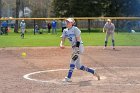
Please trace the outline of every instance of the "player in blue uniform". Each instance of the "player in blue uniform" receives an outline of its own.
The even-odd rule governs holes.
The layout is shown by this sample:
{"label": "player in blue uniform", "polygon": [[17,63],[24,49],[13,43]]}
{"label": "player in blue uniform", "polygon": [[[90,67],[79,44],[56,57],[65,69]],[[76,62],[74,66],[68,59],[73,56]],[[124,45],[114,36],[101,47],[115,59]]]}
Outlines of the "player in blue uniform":
{"label": "player in blue uniform", "polygon": [[66,38],[68,38],[69,42],[70,41],[72,48],[73,51],[72,56],[70,62],[70,66],[67,77],[65,77],[64,81],[68,82],[72,80],[69,79],[71,79],[73,71],[75,68],[75,67],[80,70],[86,71],[92,74],[97,77],[98,80],[100,80],[100,77],[95,70],[85,66],[81,64],[80,59],[80,54],[82,54],[84,50],[83,43],[80,35],[81,33],[81,32],[77,27],[73,26],[75,22],[73,18],[69,18],[67,19],[66,20],[66,24],[67,28],[63,30],[62,36],[61,36],[62,38],[60,44],[60,48],[64,49],[62,48],[64,48],[64,43]]}

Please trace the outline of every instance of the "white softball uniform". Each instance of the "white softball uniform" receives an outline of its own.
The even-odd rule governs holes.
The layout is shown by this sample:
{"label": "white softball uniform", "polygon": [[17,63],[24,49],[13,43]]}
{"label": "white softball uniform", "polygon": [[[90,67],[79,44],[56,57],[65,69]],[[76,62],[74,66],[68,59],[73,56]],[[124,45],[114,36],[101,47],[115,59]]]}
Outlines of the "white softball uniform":
{"label": "white softball uniform", "polygon": [[21,33],[24,33],[25,31],[26,24],[23,22],[21,22],[20,25],[21,29]]}
{"label": "white softball uniform", "polygon": [[80,37],[80,44],[79,48],[80,54],[77,55],[76,56],[75,55],[76,59],[72,59],[75,57],[71,57],[73,58],[70,60],[70,66],[67,77],[65,79],[66,81],[71,79],[73,71],[75,68],[75,67],[80,70],[88,72],[92,74],[95,74],[95,70],[86,66],[85,66],[80,63],[80,56],[81,52],[82,54],[84,50],[83,43],[80,36],[81,32],[77,27],[73,26],[72,28],[68,29],[69,28],[64,29],[62,36],[62,38],[68,38],[70,42],[74,53],[78,51],[76,51],[77,46],[76,48],[76,41],[77,43],[76,37]]}
{"label": "white softball uniform", "polygon": [[[62,36],[62,38],[68,38],[68,39],[71,44],[73,51],[74,52],[75,52],[74,49],[75,51],[76,45],[76,41],[77,43],[76,37],[79,37],[81,33],[81,32],[77,27],[73,26],[71,27],[73,28],[67,29],[69,28],[64,29]],[[80,68],[81,66],[80,59],[78,56],[78,60],[77,58],[76,62],[72,60],[71,59],[71,63],[76,65],[77,68]],[[79,48],[80,54],[84,52],[83,42],[82,41],[80,36],[80,44]]]}
{"label": "white softball uniform", "polygon": [[114,33],[115,27],[113,23],[109,24],[108,21],[104,26],[105,31],[106,29],[106,36],[105,41],[108,41],[109,36],[111,35],[112,40],[114,40]]}

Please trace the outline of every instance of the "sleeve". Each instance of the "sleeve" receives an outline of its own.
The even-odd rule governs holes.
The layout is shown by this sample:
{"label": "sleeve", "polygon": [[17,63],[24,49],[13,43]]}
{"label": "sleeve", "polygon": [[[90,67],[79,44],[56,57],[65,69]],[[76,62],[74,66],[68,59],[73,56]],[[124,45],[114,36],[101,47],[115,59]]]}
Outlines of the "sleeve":
{"label": "sleeve", "polygon": [[76,37],[79,37],[81,33],[80,29],[76,27],[74,28],[76,29],[74,29]]}
{"label": "sleeve", "polygon": [[113,32],[115,29],[115,25],[113,23]]}
{"label": "sleeve", "polygon": [[103,28],[106,30],[107,28],[106,24],[107,25],[106,23]]}
{"label": "sleeve", "polygon": [[64,38],[66,38],[65,32],[66,33],[65,29],[64,29],[61,37]]}

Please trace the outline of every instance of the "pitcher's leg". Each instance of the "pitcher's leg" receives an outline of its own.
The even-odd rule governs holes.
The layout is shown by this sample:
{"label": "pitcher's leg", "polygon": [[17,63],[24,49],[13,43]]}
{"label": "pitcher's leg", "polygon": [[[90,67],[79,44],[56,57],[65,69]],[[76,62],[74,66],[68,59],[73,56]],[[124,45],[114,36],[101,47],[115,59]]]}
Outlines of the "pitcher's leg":
{"label": "pitcher's leg", "polygon": [[76,62],[75,64],[77,69],[88,72],[92,74],[97,77],[98,80],[100,80],[100,76],[96,73],[98,72],[95,72],[95,70],[91,68],[87,67],[83,65],[81,65],[80,58],[81,57],[79,57]]}
{"label": "pitcher's leg", "polygon": [[80,70],[88,72],[92,74],[96,73],[95,72],[95,70],[87,67],[83,65],[80,67]]}
{"label": "pitcher's leg", "polygon": [[78,59],[77,59],[75,64],[77,69],[84,71],[86,71],[90,73],[94,74],[94,70],[87,67],[83,65],[81,65],[80,58],[78,56]]}
{"label": "pitcher's leg", "polygon": [[75,67],[75,64],[70,64],[70,69],[69,69],[67,77],[70,79],[71,79],[73,71]]}
{"label": "pitcher's leg", "polygon": [[[71,78],[74,70],[75,68],[75,61],[78,59],[73,59],[75,60],[71,59],[70,62],[70,66],[68,72],[67,77],[65,77],[64,81],[67,82],[71,82]],[[77,56],[77,58],[78,58],[78,57]]]}
{"label": "pitcher's leg", "polygon": [[100,80],[100,77],[94,69],[87,67],[83,65],[80,67],[80,70],[88,72],[92,74],[96,77],[97,77],[98,80]]}

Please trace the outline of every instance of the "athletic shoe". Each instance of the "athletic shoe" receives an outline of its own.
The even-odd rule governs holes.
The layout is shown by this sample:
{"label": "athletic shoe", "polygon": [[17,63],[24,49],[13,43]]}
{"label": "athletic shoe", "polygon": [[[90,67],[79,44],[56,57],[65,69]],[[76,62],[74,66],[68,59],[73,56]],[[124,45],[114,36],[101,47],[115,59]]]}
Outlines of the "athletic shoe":
{"label": "athletic shoe", "polygon": [[105,45],[103,49],[106,49]]}
{"label": "athletic shoe", "polygon": [[72,82],[70,78],[66,77],[65,77],[63,81],[64,82]]}
{"label": "athletic shoe", "polygon": [[113,45],[112,49],[115,50],[115,47]]}
{"label": "athletic shoe", "polygon": [[97,77],[98,80],[100,80],[100,77],[97,73],[96,71],[93,75],[93,76]]}

